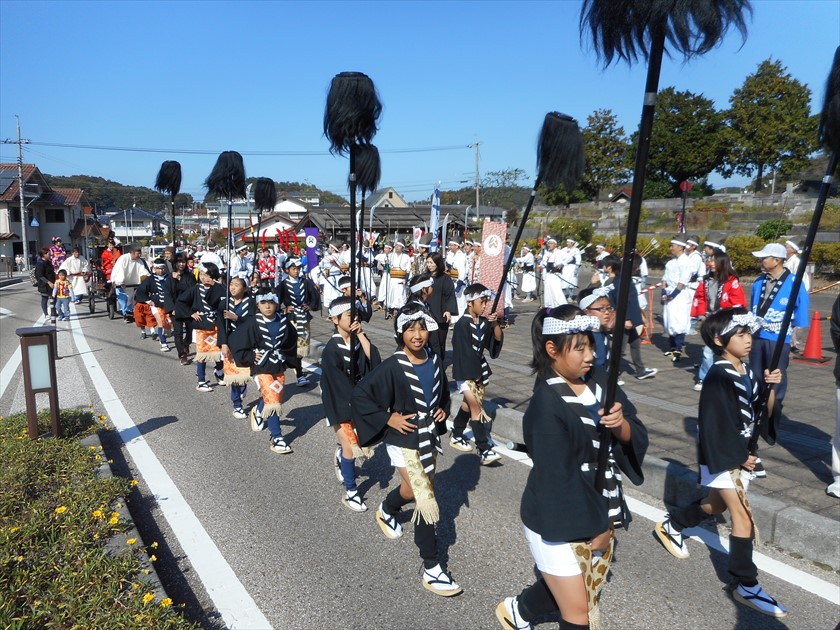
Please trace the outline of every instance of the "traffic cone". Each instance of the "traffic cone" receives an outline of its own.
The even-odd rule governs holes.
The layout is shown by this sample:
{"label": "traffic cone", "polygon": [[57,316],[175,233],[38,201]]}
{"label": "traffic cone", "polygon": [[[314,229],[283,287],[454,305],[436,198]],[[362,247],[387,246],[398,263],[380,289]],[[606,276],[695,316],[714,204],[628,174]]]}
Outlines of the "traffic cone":
{"label": "traffic cone", "polygon": [[822,353],[821,340],[821,332],[820,315],[818,311],[814,311],[812,320],[804,352],[801,357],[795,357],[794,360],[802,362],[821,364],[827,363],[829,359],[825,358]]}

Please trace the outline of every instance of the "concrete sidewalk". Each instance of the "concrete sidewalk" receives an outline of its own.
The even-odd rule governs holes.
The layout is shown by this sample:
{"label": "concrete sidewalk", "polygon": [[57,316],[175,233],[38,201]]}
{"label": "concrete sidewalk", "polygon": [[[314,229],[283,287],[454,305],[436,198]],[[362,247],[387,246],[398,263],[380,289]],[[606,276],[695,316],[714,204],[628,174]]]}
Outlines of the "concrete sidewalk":
{"label": "concrete sidewalk", "polygon": [[[840,571],[840,501],[823,492],[830,480],[830,442],[834,428],[835,392],[832,370],[835,356],[828,333],[828,322],[821,321],[823,355],[832,361],[819,366],[792,361],[788,371],[789,385],[778,443],[771,448],[762,441],[760,453],[769,477],[752,482],[750,499],[763,540]],[[702,356],[702,341],[698,335],[688,337],[688,356],[675,366],[661,352],[668,346],[661,329],[661,308],[655,307],[654,345],[643,345],[642,354],[646,366],[660,369],[656,377],[641,382],[625,373],[623,387],[648,429],[651,442],[645,464],[646,483],[638,489],[670,505],[683,505],[698,497],[697,475],[696,428],[699,392],[693,391],[694,363],[699,364]],[[501,358],[489,361],[494,372],[487,390],[486,406],[494,417],[493,434],[502,442],[522,443],[521,418],[529,402],[534,380],[527,366],[531,358],[530,324],[538,307],[515,300],[516,324],[507,329]],[[378,312],[364,328],[385,358],[394,350],[393,323]],[[316,314],[311,326],[314,340],[325,341],[333,331],[332,323]],[[812,297],[812,309],[828,315],[835,295],[819,294]],[[318,344],[313,342],[313,359],[318,359]]]}

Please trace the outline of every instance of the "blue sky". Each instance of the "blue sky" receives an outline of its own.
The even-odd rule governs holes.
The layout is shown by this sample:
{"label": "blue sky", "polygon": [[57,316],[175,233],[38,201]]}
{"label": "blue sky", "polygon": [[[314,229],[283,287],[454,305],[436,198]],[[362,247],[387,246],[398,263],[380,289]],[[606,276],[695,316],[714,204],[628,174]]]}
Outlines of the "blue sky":
{"label": "blue sky", "polygon": [[[34,142],[136,148],[207,150],[212,154],[190,154],[111,151],[32,145],[25,147],[24,160],[53,175],[90,174],[127,184],[152,186],[161,161],[176,158],[183,166],[183,191],[202,199],[202,185],[220,151],[233,149],[244,153],[247,174],[283,181],[305,181],[346,196],[347,158],[329,156],[321,127],[326,91],[334,74],[348,70],[365,72],[374,80],[385,108],[375,142],[382,154],[382,185],[393,186],[410,200],[427,199],[439,179],[444,189],[456,189],[474,181],[475,153],[468,145],[480,140],[480,173],[522,167],[533,182],[536,138],[546,111],[561,111],[586,124],[586,116],[599,108],[613,109],[628,134],[639,124],[645,65],[600,67],[588,40],[581,44],[578,29],[580,2],[105,2],[53,2],[0,0],[0,139],[16,138],[15,114],[21,115],[22,135]],[[733,90],[769,56],[782,61],[789,73],[812,88],[812,111],[820,109],[825,79],[840,36],[840,0],[755,0],[748,38],[742,48],[738,34],[729,34],[721,47],[689,63],[665,59],[660,86],[702,93],[724,108]],[[0,145],[2,162],[16,161],[16,145]],[[293,155],[252,156],[247,151],[287,152]]]}

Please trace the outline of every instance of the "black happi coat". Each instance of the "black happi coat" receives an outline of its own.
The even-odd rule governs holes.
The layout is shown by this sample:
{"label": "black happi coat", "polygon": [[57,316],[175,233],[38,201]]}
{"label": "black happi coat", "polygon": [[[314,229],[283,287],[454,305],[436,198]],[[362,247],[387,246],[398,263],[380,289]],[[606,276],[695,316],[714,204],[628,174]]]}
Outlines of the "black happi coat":
{"label": "black happi coat", "polygon": [[429,311],[432,316],[439,325],[448,326],[443,317],[443,312],[448,312],[454,316],[458,314],[458,307],[455,292],[455,286],[450,276],[444,274],[433,277],[432,294],[428,297],[426,303]]}
{"label": "black happi coat", "polygon": [[[549,542],[569,542],[587,540],[609,529],[608,499],[595,490],[595,466],[584,472],[580,466],[593,461],[591,433],[556,390],[542,378],[538,378],[531,401],[523,419],[523,433],[526,446],[533,463],[521,501],[520,512],[523,524]],[[643,481],[642,464],[648,445],[647,430],[638,418],[635,408],[619,387],[616,396],[617,402],[621,403],[624,416],[631,425],[631,443],[623,444],[613,440],[612,455],[623,474],[637,486]],[[596,370],[590,377],[605,389],[606,373]]]}
{"label": "black happi coat", "polygon": [[[748,444],[754,428],[754,420],[757,415],[758,401],[762,391],[767,385],[751,372],[752,392],[744,392],[743,382],[732,364],[719,358],[708,372],[703,382],[699,406],[699,430],[698,463],[708,466],[710,473],[714,474],[739,468],[749,457]],[[772,422],[777,425],[782,409],[777,403],[774,407]],[[767,419],[762,419],[762,427],[768,427]]]}
{"label": "black happi coat", "polygon": [[303,284],[303,302],[299,305],[294,302],[294,294],[287,284],[291,277],[282,280],[275,289],[275,292],[278,296],[281,307],[309,305],[310,311],[317,311],[320,307],[320,294],[317,288],[311,279],[306,275],[301,273],[298,278]]}
{"label": "black happi coat", "polygon": [[[200,295],[199,284],[195,284],[178,296],[175,302],[175,318],[180,321],[190,321],[194,329],[211,330],[218,322],[204,318],[200,321],[192,320],[192,314],[198,312],[204,312],[204,306]],[[217,282],[207,290],[206,295],[207,306],[214,315],[218,310],[220,304],[225,296],[226,290],[223,284]]]}
{"label": "black happi coat", "polygon": [[[252,375],[261,374],[276,374],[283,373],[285,360],[281,360],[277,366],[267,363],[259,366],[255,361],[256,351],[265,351],[267,341],[273,342],[275,340],[266,340],[260,328],[262,317],[258,315],[246,319],[229,335],[227,343],[230,347],[236,365],[244,367],[250,366]],[[283,326],[279,343],[276,347],[282,357],[296,357],[297,349],[297,334],[294,326],[290,320],[279,312],[275,315],[285,321]]]}
{"label": "black happi coat", "polygon": [[[403,414],[413,414],[418,412],[409,382],[396,356],[392,355],[376,368],[354,388],[351,405],[353,419],[361,446],[368,446],[381,441],[400,447],[419,450],[418,430],[404,436],[386,424],[392,412]],[[438,367],[438,387],[440,398],[433,408],[441,408],[449,415],[450,397],[448,387],[448,380],[443,369]],[[438,433],[445,433],[445,423],[437,423]],[[437,358],[430,354],[429,359],[439,362]],[[412,418],[408,421],[417,424]]]}
{"label": "black happi coat", "polygon": [[[351,407],[354,385],[350,377],[350,365],[349,348],[339,334],[335,334],[326,345],[322,353],[321,360],[322,375],[320,384],[325,415],[330,426],[351,420],[352,414]],[[357,344],[356,357],[356,369],[357,379],[362,379],[381,363],[380,355],[374,344],[370,346],[370,359],[368,359],[360,344]]]}
{"label": "black happi coat", "polygon": [[250,292],[246,292],[244,297],[239,304],[234,305],[231,298],[231,310],[239,316],[236,321],[224,319],[223,314],[224,310],[228,310],[227,303],[227,296],[223,296],[219,303],[216,318],[218,324],[218,346],[229,343],[230,334],[243,324],[244,320],[254,317],[257,312],[256,304]]}
{"label": "black happi coat", "polygon": [[171,275],[167,274],[164,281],[163,288],[163,300],[161,301],[159,296],[154,274],[148,277],[137,287],[135,294],[135,301],[156,306],[163,309],[165,313],[171,313],[175,311],[176,285]]}
{"label": "black happi coat", "polygon": [[486,369],[486,378],[492,373],[483,356],[483,351],[488,351],[491,358],[496,359],[500,354],[504,339],[497,341],[495,338],[493,325],[484,317],[479,317],[479,325],[482,337],[479,353],[475,351],[473,345],[475,341],[473,337],[474,328],[472,316],[465,314],[455,323],[452,342],[453,346],[453,358],[452,375],[455,380],[461,381],[470,380],[481,381]]}

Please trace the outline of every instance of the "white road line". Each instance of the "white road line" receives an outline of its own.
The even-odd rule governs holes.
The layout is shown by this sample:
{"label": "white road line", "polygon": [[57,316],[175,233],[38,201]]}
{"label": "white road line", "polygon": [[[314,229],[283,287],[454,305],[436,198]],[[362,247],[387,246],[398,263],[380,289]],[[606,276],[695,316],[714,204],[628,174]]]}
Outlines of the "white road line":
{"label": "white road line", "polygon": [[116,428],[139,472],[150,489],[180,544],[228,628],[271,628],[270,624],[206,531],[127,412],[90,348],[77,318],[73,317],[71,323],[74,342],[109,417]]}
{"label": "white road line", "polygon": [[[820,597],[834,604],[840,605],[840,589],[835,585],[812,575],[757,552],[753,554],[756,566],[761,570]],[[727,541],[717,533],[701,528],[693,528],[689,531],[694,533],[690,538],[712,549],[728,554],[729,546]],[[633,513],[654,523],[662,521],[665,516],[665,512],[659,508],[647,504],[631,497],[626,497],[627,505]],[[514,460],[531,467],[533,466],[532,460],[524,453],[515,451],[496,445],[494,450]]]}
{"label": "white road line", "polygon": [[[13,354],[4,366],[0,372],[0,397],[2,397],[21,363],[22,359],[20,347],[18,346]],[[44,317],[42,314],[32,326],[41,326],[44,321]]]}

